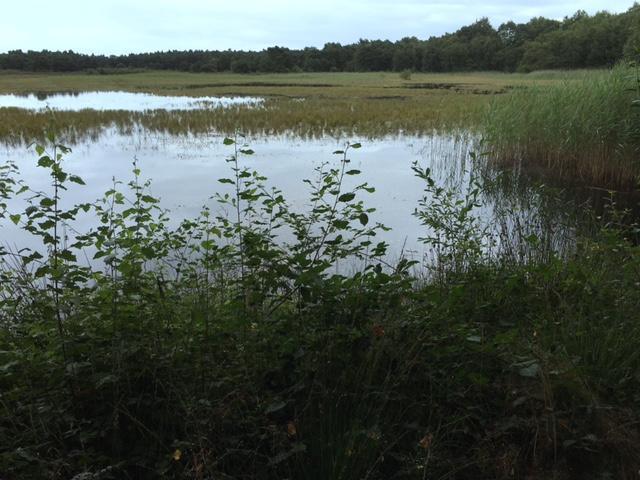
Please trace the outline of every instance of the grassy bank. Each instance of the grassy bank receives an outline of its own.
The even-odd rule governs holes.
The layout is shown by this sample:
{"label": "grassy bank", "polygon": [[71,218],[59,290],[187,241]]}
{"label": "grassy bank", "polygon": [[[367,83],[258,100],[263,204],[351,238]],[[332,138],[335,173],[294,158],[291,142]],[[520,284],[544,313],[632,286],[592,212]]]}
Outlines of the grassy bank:
{"label": "grassy bank", "polygon": [[[417,165],[414,172],[425,181],[425,198],[417,207],[435,263],[420,265],[403,258],[390,264],[375,234],[382,229],[365,199],[374,189],[365,183],[346,189],[346,178],[358,178],[348,161],[359,145],[353,145],[334,163],[320,167],[309,183],[309,209],[296,210],[257,173],[243,168],[240,157],[253,154],[249,147],[228,139],[230,176],[220,180],[218,206],[172,229],[135,165],[129,185],[116,184],[97,202],[61,211],[58,204],[66,188],[81,188],[82,180],[64,171],[65,148],[37,149],[39,164],[53,181],[49,192],[32,192],[20,186],[10,165],[0,170],[0,200],[20,193],[31,198],[24,212],[0,210],[1,222],[14,224],[43,240],[42,251],[2,252],[0,281],[0,473],[9,478],[60,479],[72,478],[423,479],[545,479],[634,478],[638,471],[640,334],[640,253],[632,241],[634,230],[604,225],[597,237],[581,239],[567,257],[546,250],[544,238],[522,231],[521,243],[529,246],[526,257],[504,250],[486,252],[487,233],[475,215],[478,195],[473,185],[464,193],[442,189]],[[63,240],[64,225],[83,213],[95,216],[95,229]],[[356,265],[348,275],[335,269],[336,263]],[[277,238],[281,230],[293,233],[286,243]]]}
{"label": "grassy bank", "polygon": [[637,100],[640,96],[640,84],[636,69],[620,65],[611,71],[585,76],[582,80],[570,82],[564,81],[544,87],[537,87],[516,91],[493,102],[485,117],[485,128],[489,144],[496,162],[510,166],[516,164],[526,169],[541,170],[552,176],[585,184],[625,189],[632,189],[638,185],[640,170],[638,155],[640,151],[640,112],[637,107]]}

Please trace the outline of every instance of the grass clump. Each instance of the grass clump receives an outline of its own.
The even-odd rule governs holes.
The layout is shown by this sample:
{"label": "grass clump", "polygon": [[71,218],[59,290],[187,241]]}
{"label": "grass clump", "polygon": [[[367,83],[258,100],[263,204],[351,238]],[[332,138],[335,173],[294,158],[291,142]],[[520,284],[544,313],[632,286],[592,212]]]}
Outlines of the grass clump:
{"label": "grass clump", "polygon": [[579,80],[564,81],[543,87],[532,87],[516,91],[493,102],[484,120],[486,135],[493,150],[493,157],[496,162],[508,165],[516,164],[532,170],[541,169],[555,177],[567,180],[578,179],[587,184],[627,189],[637,185],[639,172],[638,155],[640,144],[640,118],[636,100],[639,96],[639,84],[636,69],[621,65],[610,71],[586,75]]}
{"label": "grass clump", "polygon": [[[363,200],[374,188],[357,180],[360,172],[350,167],[349,158],[360,144],[346,145],[337,163],[321,165],[309,181],[309,210],[297,211],[248,164],[253,152],[240,138],[228,138],[230,176],[219,180],[217,205],[173,228],[134,163],[132,180],[125,186],[117,182],[95,203],[63,208],[64,190],[85,183],[63,169],[67,147],[37,148],[38,163],[51,178],[51,191],[33,192],[20,182],[13,166],[0,170],[0,199],[28,194],[25,211],[0,210],[3,226],[15,225],[42,239],[42,250],[3,251],[0,258],[0,472],[10,478],[340,479],[437,478],[633,478],[640,465],[638,454],[639,351],[640,251],[629,239],[638,232],[605,227],[599,236],[579,243],[571,257],[546,254],[520,262],[482,252],[486,232],[475,217],[479,185],[473,182],[462,197],[435,184],[428,171],[415,166],[415,173],[425,181],[425,196],[416,214],[424,225],[437,230],[423,239],[435,251],[437,270],[419,282],[416,262],[404,259],[389,264],[376,234],[383,229]],[[94,214],[97,226],[63,239],[76,215]],[[350,263],[349,275],[335,267]]]}

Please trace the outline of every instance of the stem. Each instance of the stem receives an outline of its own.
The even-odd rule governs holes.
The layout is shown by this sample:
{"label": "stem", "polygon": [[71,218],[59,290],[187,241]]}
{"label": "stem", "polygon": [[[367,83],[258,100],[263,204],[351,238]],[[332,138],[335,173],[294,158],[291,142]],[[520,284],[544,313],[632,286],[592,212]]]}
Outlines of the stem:
{"label": "stem", "polygon": [[320,256],[321,251],[326,241],[326,239],[329,234],[333,230],[331,226],[336,214],[343,180],[344,178],[347,160],[347,154],[349,147],[348,143],[344,151],[341,166],[340,176],[338,181],[335,198],[327,224],[327,227],[324,232],[319,245],[318,246],[313,261],[310,263],[312,268]]}
{"label": "stem", "polygon": [[242,231],[241,216],[241,208],[240,204],[241,200],[241,192],[240,183],[241,183],[238,159],[238,136],[236,131],[234,138],[234,153],[233,157],[235,178],[236,208],[236,229],[238,237],[239,245],[238,245],[240,257],[241,281],[241,290],[245,312],[247,307],[247,300],[245,280],[245,260],[244,256],[245,252],[244,243],[244,239]]}
{"label": "stem", "polygon": [[57,155],[57,146],[54,145],[53,155],[54,159],[53,181],[54,193],[54,231],[53,254],[53,276],[54,298],[55,310],[58,332],[60,337],[64,362],[66,367],[68,361],[66,347],[66,343],[60,306],[58,269],[59,247],[58,231],[59,221],[59,188],[60,186],[57,174],[60,167],[60,162]]}

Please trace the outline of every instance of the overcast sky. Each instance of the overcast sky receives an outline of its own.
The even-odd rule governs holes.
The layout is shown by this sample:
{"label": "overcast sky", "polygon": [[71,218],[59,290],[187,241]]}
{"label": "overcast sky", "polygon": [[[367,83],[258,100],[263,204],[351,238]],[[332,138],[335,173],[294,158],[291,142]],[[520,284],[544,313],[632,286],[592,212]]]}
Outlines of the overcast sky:
{"label": "overcast sky", "polygon": [[308,46],[322,47],[326,42],[354,43],[360,38],[397,40],[406,36],[415,36],[421,39],[453,31],[484,16],[488,17],[495,26],[507,20],[525,21],[536,15],[560,19],[582,8],[591,14],[604,9],[613,12],[625,11],[632,6],[633,0],[591,0],[573,1],[551,0],[460,0],[454,1],[384,0],[96,0],[4,0],[0,17],[0,52],[16,49],[74,50],[79,52],[113,54],[174,49],[247,49],[258,50],[275,45],[297,48]]}

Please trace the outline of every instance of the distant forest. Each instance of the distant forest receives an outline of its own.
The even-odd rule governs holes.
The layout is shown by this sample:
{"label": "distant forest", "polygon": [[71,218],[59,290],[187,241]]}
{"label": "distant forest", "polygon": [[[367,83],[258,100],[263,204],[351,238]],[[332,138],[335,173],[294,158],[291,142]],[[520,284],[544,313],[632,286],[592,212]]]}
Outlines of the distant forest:
{"label": "distant forest", "polygon": [[602,12],[591,16],[582,10],[560,21],[537,17],[526,23],[506,22],[495,29],[486,17],[453,33],[422,40],[411,36],[395,42],[380,40],[362,40],[354,44],[326,43],[322,49],[310,47],[297,50],[276,46],[260,51],[206,51],[202,50],[174,51],[109,56],[80,54],[72,51],[11,51],[0,55],[0,69],[42,72],[61,72],[84,71],[99,73],[144,69],[201,72],[224,72],[251,73],[255,72],[398,71],[408,70],[430,72],[493,70],[512,72],[516,71],[525,72],[544,69],[573,69],[611,66],[624,58],[635,54],[640,43],[640,4],[635,3],[626,13],[617,14]]}

